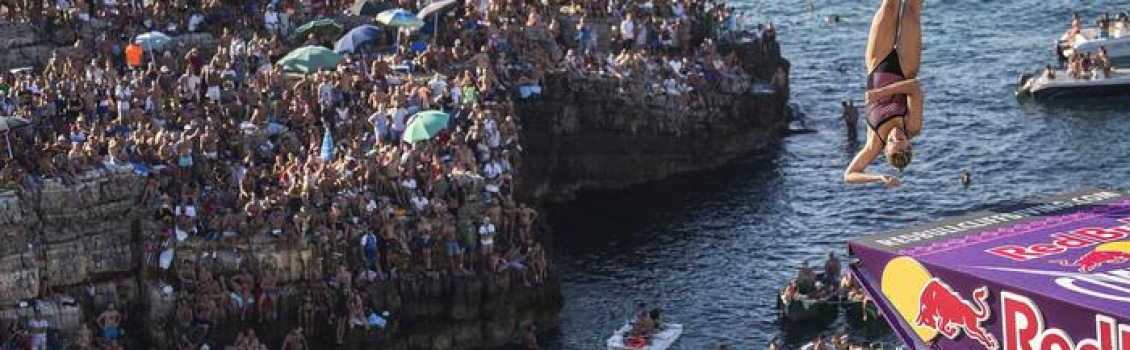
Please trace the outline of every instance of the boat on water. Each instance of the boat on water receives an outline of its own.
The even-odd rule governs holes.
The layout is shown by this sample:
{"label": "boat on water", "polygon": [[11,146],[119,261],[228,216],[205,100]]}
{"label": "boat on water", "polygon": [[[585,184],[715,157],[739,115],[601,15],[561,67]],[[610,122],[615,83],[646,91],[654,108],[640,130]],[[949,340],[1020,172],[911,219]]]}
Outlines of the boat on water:
{"label": "boat on water", "polygon": [[1113,65],[1120,66],[1130,66],[1130,28],[1119,23],[1112,26],[1109,35],[1102,37],[1098,28],[1088,28],[1080,30],[1073,38],[1069,38],[1067,33],[1059,39],[1059,55],[1064,59],[1076,53],[1089,54],[1097,54],[1100,47],[1105,47]]}
{"label": "boat on water", "polygon": [[658,329],[656,333],[649,337],[639,337],[630,335],[633,325],[630,321],[614,333],[606,342],[606,350],[664,350],[669,348],[676,342],[683,332],[683,324],[664,324]]}
{"label": "boat on water", "polygon": [[810,324],[827,322],[834,320],[838,315],[839,307],[839,302],[829,297],[812,297],[808,295],[801,295],[795,298],[789,298],[783,293],[778,300],[778,306],[781,311],[781,317],[783,321],[789,324]]}
{"label": "boat on water", "polygon": [[903,228],[850,241],[848,250],[854,259],[850,269],[898,337],[911,349],[961,350],[1036,349],[1125,349],[1130,342],[1130,277],[1130,192],[1106,189],[1095,189],[1036,199],[1010,202],[934,223]]}
{"label": "boat on water", "polygon": [[1031,98],[1037,101],[1045,101],[1091,99],[1105,99],[1130,97],[1130,69],[1113,69],[1110,78],[1101,77],[1096,79],[1078,79],[1070,77],[1066,71],[1060,70],[1054,72],[1054,78],[1049,78],[1046,73],[1038,75],[1026,74],[1021,77],[1017,89],[1018,96]]}

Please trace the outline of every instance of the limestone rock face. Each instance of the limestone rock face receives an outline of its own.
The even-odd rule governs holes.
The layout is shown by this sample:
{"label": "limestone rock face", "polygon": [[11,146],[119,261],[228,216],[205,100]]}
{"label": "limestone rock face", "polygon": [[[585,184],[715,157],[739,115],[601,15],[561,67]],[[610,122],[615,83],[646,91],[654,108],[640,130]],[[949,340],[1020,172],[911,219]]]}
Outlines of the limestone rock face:
{"label": "limestone rock face", "polygon": [[789,67],[775,43],[720,44],[719,51],[725,54],[732,52],[741,58],[742,66],[754,79],[754,85],[738,93],[718,91],[697,93],[693,96],[669,94],[659,86],[643,79],[625,79],[593,74],[584,76],[563,72],[549,74],[543,81],[543,94],[540,99],[520,100],[517,105],[523,129],[521,134],[523,147],[521,194],[549,201],[569,199],[578,190],[588,188],[616,188],[665,178],[675,174],[715,167],[776,140],[786,130],[788,121],[788,94],[787,81],[781,86],[772,86],[772,77],[778,68],[788,71]]}

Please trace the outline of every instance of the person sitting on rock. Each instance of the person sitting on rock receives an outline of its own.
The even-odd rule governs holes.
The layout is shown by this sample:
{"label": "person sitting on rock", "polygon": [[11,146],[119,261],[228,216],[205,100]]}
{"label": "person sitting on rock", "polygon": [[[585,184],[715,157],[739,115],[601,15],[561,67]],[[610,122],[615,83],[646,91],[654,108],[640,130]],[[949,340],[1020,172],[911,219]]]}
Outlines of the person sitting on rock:
{"label": "person sitting on rock", "polygon": [[844,180],[849,183],[863,183],[880,182],[890,187],[897,187],[900,183],[896,176],[869,173],[865,172],[867,166],[883,152],[889,164],[901,171],[911,162],[913,153],[910,140],[922,132],[923,122],[923,93],[917,79],[922,51],[921,8],[924,0],[908,0],[902,9],[900,18],[900,0],[883,0],[873,20],[867,45],[865,59],[870,72],[865,97],[867,108],[866,118],[868,129],[866,144],[855,156],[844,172]]}
{"label": "person sitting on rock", "polygon": [[109,303],[106,308],[106,310],[101,313],[96,320],[96,322],[102,331],[102,337],[108,340],[116,339],[121,336],[121,333],[119,327],[121,320],[121,314],[116,309],[114,303]]}

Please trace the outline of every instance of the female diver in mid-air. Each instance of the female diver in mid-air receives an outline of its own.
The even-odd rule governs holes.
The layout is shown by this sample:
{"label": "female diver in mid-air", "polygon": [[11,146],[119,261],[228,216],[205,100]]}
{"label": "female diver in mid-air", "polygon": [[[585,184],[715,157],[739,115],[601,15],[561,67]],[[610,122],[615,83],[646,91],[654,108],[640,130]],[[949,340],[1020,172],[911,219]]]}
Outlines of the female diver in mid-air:
{"label": "female diver in mid-air", "polygon": [[872,22],[866,49],[865,59],[869,72],[865,97],[868,129],[866,144],[855,156],[844,173],[844,180],[850,183],[882,182],[891,188],[901,184],[896,176],[868,173],[864,172],[868,165],[883,152],[888,163],[900,171],[908,165],[913,157],[910,139],[920,134],[923,126],[923,94],[917,79],[922,51],[921,10],[924,0],[906,0],[901,9],[900,20],[900,0],[883,0]]}

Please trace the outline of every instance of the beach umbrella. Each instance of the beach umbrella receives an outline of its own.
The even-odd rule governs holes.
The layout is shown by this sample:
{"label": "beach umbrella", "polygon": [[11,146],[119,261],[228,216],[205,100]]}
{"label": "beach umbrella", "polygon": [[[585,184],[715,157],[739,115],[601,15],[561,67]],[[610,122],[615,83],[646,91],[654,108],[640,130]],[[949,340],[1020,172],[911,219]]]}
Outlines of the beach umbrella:
{"label": "beach umbrella", "polygon": [[447,113],[435,110],[428,110],[419,112],[412,116],[408,121],[402,136],[403,140],[410,143],[415,143],[421,141],[430,139],[440,132],[448,127],[449,121],[449,117]]}
{"label": "beach umbrella", "polygon": [[281,66],[283,70],[289,72],[312,73],[321,70],[330,70],[335,69],[341,59],[340,55],[324,47],[315,45],[309,45],[296,49],[277,61],[276,64]]}
{"label": "beach umbrella", "polygon": [[458,3],[458,0],[437,0],[422,8],[417,15],[418,18],[424,19],[434,14],[433,26],[436,36],[439,32],[438,23],[439,14],[445,11]]}
{"label": "beach umbrella", "polygon": [[387,26],[402,28],[417,29],[424,26],[424,22],[409,11],[401,9],[389,9],[378,14],[376,18],[377,21]]}
{"label": "beach umbrella", "polygon": [[360,16],[372,16],[377,14],[392,7],[390,3],[385,1],[365,0],[357,0],[346,10],[346,14]]}
{"label": "beach umbrella", "polygon": [[352,29],[340,38],[335,44],[334,51],[340,54],[349,53],[366,44],[376,41],[380,36],[382,31],[379,27],[371,25],[363,25]]}
{"label": "beach umbrella", "polygon": [[326,18],[316,19],[297,27],[292,35],[293,38],[304,38],[312,34],[320,36],[322,35],[335,36],[340,34],[343,29],[343,26],[334,20]]}
{"label": "beach umbrella", "polygon": [[[401,28],[406,28],[411,30],[418,29],[424,26],[424,22],[409,11],[401,9],[391,9],[382,12],[377,15],[376,20],[381,23],[387,26]],[[397,30],[396,45],[399,45],[400,41],[401,30]]]}
{"label": "beach umbrella", "polygon": [[149,51],[160,50],[172,40],[172,38],[162,32],[156,31],[146,32],[135,37],[134,42],[141,46],[143,50]]}
{"label": "beach umbrella", "polygon": [[423,19],[434,14],[438,14],[458,3],[458,0],[439,0],[431,3],[420,10],[417,14],[419,18]]}
{"label": "beach umbrella", "polygon": [[0,133],[3,133],[5,138],[9,155],[9,159],[13,157],[13,153],[10,140],[11,131],[30,125],[30,122],[26,119],[20,117],[8,116],[0,117]]}

